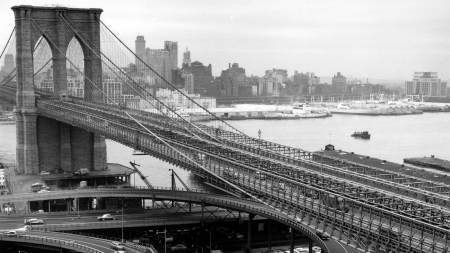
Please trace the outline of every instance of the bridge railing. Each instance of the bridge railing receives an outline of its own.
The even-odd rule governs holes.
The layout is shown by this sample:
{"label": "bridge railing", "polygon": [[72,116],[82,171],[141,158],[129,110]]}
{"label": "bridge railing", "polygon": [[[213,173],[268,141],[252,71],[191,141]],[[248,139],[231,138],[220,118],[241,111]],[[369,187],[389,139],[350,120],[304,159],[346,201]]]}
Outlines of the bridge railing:
{"label": "bridge railing", "polygon": [[40,242],[40,244],[45,243],[47,243],[51,245],[51,246],[60,247],[66,246],[68,248],[72,248],[84,250],[86,252],[99,253],[103,253],[103,251],[97,250],[91,247],[80,244],[73,241],[72,241],[42,237],[34,235],[18,235],[14,237],[2,235],[0,235],[0,240],[3,241],[7,241],[26,242],[35,243]]}
{"label": "bridge railing", "polygon": [[[173,220],[180,223],[190,223],[194,221],[209,220],[217,220],[221,221],[224,220],[237,219],[236,217],[226,216],[215,216],[213,217],[187,217],[179,218],[161,219],[141,220],[129,221],[123,220],[125,221],[94,222],[84,223],[58,224],[48,225],[34,225],[29,227],[33,231],[41,231],[46,232],[59,231],[62,229],[77,229],[77,230],[90,228],[91,227],[100,227],[123,226],[137,226],[135,225],[144,226],[151,226],[156,224],[161,225],[170,225]],[[245,215],[241,215],[241,217],[248,217]]]}
{"label": "bridge railing", "polygon": [[[154,247],[152,244],[146,243],[138,243],[132,242],[127,240],[125,244],[126,244],[126,246],[140,251],[144,251],[149,250],[153,253],[158,253],[158,252]],[[59,232],[78,235],[107,240],[110,241],[122,241],[122,239],[121,238],[105,236],[106,235],[100,235],[75,231],[61,231]]]}

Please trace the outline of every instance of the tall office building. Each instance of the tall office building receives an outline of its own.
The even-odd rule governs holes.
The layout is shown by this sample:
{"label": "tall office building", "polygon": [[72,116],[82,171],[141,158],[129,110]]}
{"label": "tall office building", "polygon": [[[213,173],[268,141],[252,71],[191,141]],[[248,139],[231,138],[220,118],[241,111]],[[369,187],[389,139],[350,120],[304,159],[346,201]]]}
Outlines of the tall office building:
{"label": "tall office building", "polygon": [[[146,42],[143,36],[137,36],[136,43],[135,54],[139,57],[150,67],[160,75],[167,81],[171,83],[172,81],[172,70],[177,69],[178,63],[178,46],[177,42],[167,41],[164,42],[164,49],[154,49],[146,48]],[[138,70],[146,69],[136,60],[136,63]]]}
{"label": "tall office building", "polygon": [[177,69],[178,67],[178,43],[176,42],[169,41],[165,41],[164,44],[164,50],[169,52],[170,57],[172,65],[172,70]]}
{"label": "tall office building", "polygon": [[438,96],[446,96],[447,87],[447,83],[442,81],[438,77],[436,72],[414,72],[413,81],[405,81],[405,95],[417,95]]}
{"label": "tall office building", "polygon": [[340,94],[347,93],[347,88],[346,77],[340,74],[342,73],[339,72],[338,71],[336,76],[335,74],[332,78],[332,86],[333,92]]}
{"label": "tall office building", "polygon": [[189,51],[187,47],[186,50],[183,54],[183,59],[182,68],[186,67],[190,67],[191,65],[190,51]]}
{"label": "tall office building", "polygon": [[[144,36],[137,36],[136,40],[135,41],[135,54],[145,62],[147,62],[145,51],[146,48],[145,47],[146,42],[144,38]],[[142,64],[137,58],[135,61],[136,66],[140,66],[140,64]]]}

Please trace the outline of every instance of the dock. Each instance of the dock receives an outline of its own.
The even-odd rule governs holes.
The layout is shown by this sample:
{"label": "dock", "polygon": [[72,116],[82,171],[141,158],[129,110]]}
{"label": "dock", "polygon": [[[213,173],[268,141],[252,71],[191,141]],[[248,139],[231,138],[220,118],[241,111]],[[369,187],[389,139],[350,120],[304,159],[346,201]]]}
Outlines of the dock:
{"label": "dock", "polygon": [[408,158],[404,158],[404,162],[407,163],[415,165],[423,166],[433,168],[440,170],[449,172],[450,170],[450,161],[442,159],[436,158],[433,156],[429,157],[422,157]]}

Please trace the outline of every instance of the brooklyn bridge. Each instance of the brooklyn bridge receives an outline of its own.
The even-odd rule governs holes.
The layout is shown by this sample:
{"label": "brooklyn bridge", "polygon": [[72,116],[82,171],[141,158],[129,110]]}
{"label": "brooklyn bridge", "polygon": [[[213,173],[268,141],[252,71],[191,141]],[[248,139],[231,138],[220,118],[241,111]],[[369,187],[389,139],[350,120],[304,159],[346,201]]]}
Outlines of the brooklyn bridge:
{"label": "brooklyn bridge", "polygon": [[[330,157],[248,136],[221,119],[166,80],[143,61],[100,19],[102,10],[59,7],[14,6],[15,25],[0,58],[13,54],[17,64],[0,84],[0,99],[14,104],[17,136],[17,170],[19,174],[37,174],[50,168],[59,167],[63,172],[70,173],[79,168],[87,168],[92,171],[103,171],[107,162],[105,137],[187,170],[203,178],[205,183],[222,190],[226,195],[151,189],[91,189],[87,191],[67,191],[51,192],[39,195],[27,193],[0,196],[0,203],[24,202],[48,199],[66,199],[86,196],[95,197],[110,196],[168,200],[208,204],[248,212],[250,220],[256,215],[281,222],[304,234],[321,247],[323,252],[347,252],[346,248],[361,251],[388,249],[392,252],[449,252],[449,226],[450,187],[406,175]],[[173,105],[173,101],[156,95],[161,89],[189,101],[191,113],[199,120],[192,120],[184,115]],[[3,240],[35,242],[37,235],[20,238],[3,238]],[[73,248],[85,252],[97,252],[92,249],[67,244],[67,248]],[[316,231],[330,233],[331,239],[323,242]],[[117,96],[115,85],[120,87],[124,94]],[[49,70],[52,78],[48,79]]]}

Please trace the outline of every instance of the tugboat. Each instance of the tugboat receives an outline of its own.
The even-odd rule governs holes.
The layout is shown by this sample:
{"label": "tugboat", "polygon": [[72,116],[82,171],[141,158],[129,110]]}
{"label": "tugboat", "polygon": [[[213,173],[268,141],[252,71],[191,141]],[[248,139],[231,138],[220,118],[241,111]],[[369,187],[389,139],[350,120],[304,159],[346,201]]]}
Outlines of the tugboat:
{"label": "tugboat", "polygon": [[366,139],[370,139],[370,133],[369,135],[368,131],[364,131],[362,132],[354,132],[351,136],[353,137]]}

